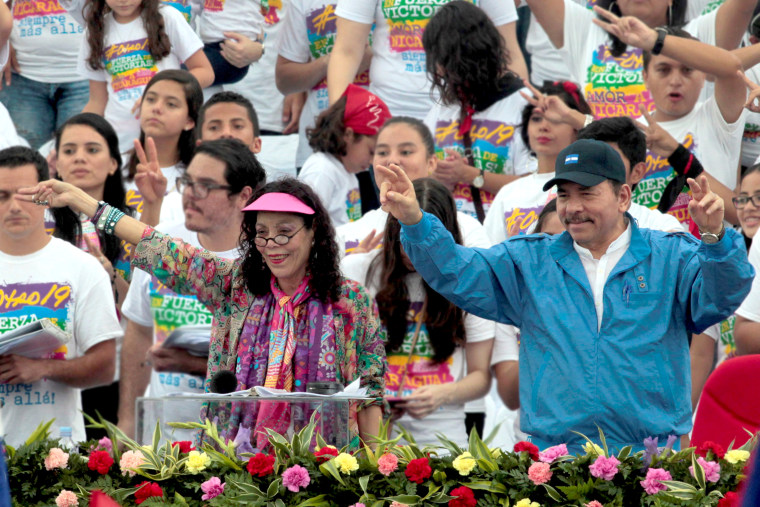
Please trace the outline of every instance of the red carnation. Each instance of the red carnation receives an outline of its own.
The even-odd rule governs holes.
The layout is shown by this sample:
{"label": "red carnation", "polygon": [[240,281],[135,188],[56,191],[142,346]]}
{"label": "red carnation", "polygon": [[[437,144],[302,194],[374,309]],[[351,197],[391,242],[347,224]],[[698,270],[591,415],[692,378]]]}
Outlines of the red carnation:
{"label": "red carnation", "polygon": [[104,475],[108,473],[111,466],[115,462],[108,451],[94,451],[89,455],[88,466],[89,470],[97,470],[100,474]]}
{"label": "red carnation", "polygon": [[140,504],[149,498],[154,497],[163,497],[163,492],[161,487],[157,483],[145,481],[138,485],[138,489],[135,493],[135,503],[139,505]]}
{"label": "red carnation", "polygon": [[276,458],[263,453],[258,453],[249,459],[247,466],[247,469],[252,476],[264,477],[274,472],[273,466]]}
{"label": "red carnation", "polygon": [[739,495],[735,492],[727,492],[724,496],[719,502],[717,507],[733,507],[739,505]]}
{"label": "red carnation", "polygon": [[725,456],[725,451],[723,447],[716,443],[712,441],[705,441],[699,447],[696,452],[698,455],[706,458],[708,451],[712,451],[717,459],[721,459]]}
{"label": "red carnation", "polygon": [[422,484],[424,480],[430,477],[432,473],[432,468],[430,467],[428,458],[427,457],[415,459],[410,461],[405,471],[405,475],[409,480],[418,484]]}
{"label": "red carnation", "polygon": [[331,446],[325,446],[314,452],[314,456],[316,457],[318,462],[321,463],[327,461],[333,457],[338,456],[338,450]]}
{"label": "red carnation", "polygon": [[176,441],[172,442],[172,447],[177,446],[179,446],[180,453],[186,454],[195,449],[192,445],[192,441]]}
{"label": "red carnation", "polygon": [[516,443],[513,449],[515,453],[523,452],[527,452],[533,461],[539,461],[539,450],[537,446],[529,442],[525,441],[521,441]]}
{"label": "red carnation", "polygon": [[469,488],[465,486],[461,486],[451,491],[449,495],[456,497],[448,502],[448,507],[475,507],[477,503],[473,491]]}

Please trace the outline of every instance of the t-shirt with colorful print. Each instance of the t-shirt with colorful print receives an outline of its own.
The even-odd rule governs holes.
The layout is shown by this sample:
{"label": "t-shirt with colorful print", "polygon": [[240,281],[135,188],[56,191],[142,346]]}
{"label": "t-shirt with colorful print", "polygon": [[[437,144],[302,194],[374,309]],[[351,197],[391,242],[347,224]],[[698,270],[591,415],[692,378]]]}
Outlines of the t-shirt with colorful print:
{"label": "t-shirt with colorful print", "polygon": [[77,56],[83,38],[84,28],[55,0],[14,0],[12,5],[13,25],[10,40],[15,52],[20,74],[26,78],[45,83],[67,83],[82,80],[82,76],[77,71]]}
{"label": "t-shirt with colorful print", "polygon": [[225,40],[224,32],[235,32],[243,35],[253,40],[260,38],[264,30],[264,15],[269,9],[269,0],[203,0],[198,18],[198,31],[202,41],[206,44]]}
{"label": "t-shirt with colorful print", "polygon": [[[493,104],[488,108],[473,115],[470,136],[472,143],[472,153],[475,167],[494,174],[520,175],[529,173],[536,165],[531,159],[529,150],[525,145],[520,134],[522,120],[521,115],[527,102],[517,91]],[[445,149],[450,148],[464,155],[464,143],[463,136],[459,134],[460,107],[456,106],[446,106],[435,104],[425,119],[425,123],[434,135],[437,157],[443,160],[446,156]],[[458,210],[477,217],[475,207],[472,199],[471,184],[460,183],[455,186],[453,193]],[[495,195],[481,189],[480,193],[483,210],[487,213]],[[529,94],[528,89],[522,89],[524,93]]]}
{"label": "t-shirt with colorful print", "polygon": [[[741,164],[748,167],[760,161],[760,113],[747,111],[743,134],[741,151],[742,155],[741,160]],[[744,71],[750,80],[756,83],[760,83],[760,64]]]}
{"label": "t-shirt with colorful print", "polygon": [[[633,118],[640,117],[639,105],[643,105],[650,112],[654,110],[654,103],[644,84],[642,72],[643,68],[642,49],[629,47],[620,57],[611,56],[609,45],[609,34],[591,22],[597,16],[594,12],[577,4],[572,0],[565,0],[564,35],[563,52],[566,56],[573,80],[581,86],[586,100],[596,118],[627,116]],[[693,19],[682,28],[703,42],[715,46],[715,25],[716,11]]]}
{"label": "t-shirt with colorful print", "polygon": [[[698,158],[704,169],[725,186],[731,189],[736,187],[741,140],[744,123],[744,112],[736,122],[730,124],[726,123],[714,98],[710,98],[706,102],[697,104],[692,112],[679,119],[658,124]],[[647,168],[644,176],[633,192],[633,201],[649,208],[656,208],[668,183],[675,177],[675,173],[666,158],[661,157],[648,150],[646,160]],[[696,231],[696,226],[692,221],[688,211],[688,204],[691,199],[690,192],[682,192],[668,212],[692,232]]]}
{"label": "t-shirt with colorful print", "polygon": [[[184,220],[184,214],[181,199],[181,194],[178,190],[176,184],[177,178],[181,177],[185,172],[186,166],[181,162],[172,166],[161,168],[162,173],[167,180],[167,189],[161,206],[160,215],[160,222],[165,223],[179,222]],[[126,203],[129,208],[135,210],[138,220],[143,211],[143,198],[141,193],[134,180],[125,183],[126,198],[125,199]]]}
{"label": "t-shirt with colorful print", "polygon": [[734,330],[736,315],[731,316],[707,329],[704,333],[712,338],[716,343],[716,367],[726,360],[736,356],[736,346],[734,336]]}
{"label": "t-shirt with colorful print", "polygon": [[535,173],[516,180],[504,186],[497,194],[491,206],[484,222],[484,226],[491,241],[495,244],[505,241],[509,236],[510,229],[516,225],[518,226],[517,234],[521,235],[533,233],[539,215],[547,203],[556,197],[555,186],[547,191],[543,191],[543,185],[553,178],[555,172],[541,174]]}
{"label": "t-shirt with colorful print", "polygon": [[[104,341],[118,338],[123,334],[117,318],[109,279],[99,262],[93,256],[58,238],[51,238],[48,244],[36,252],[21,256],[13,256],[0,252],[0,334],[46,317],[72,336],[71,340],[63,347],[51,354],[50,358],[64,360],[80,357],[93,346]],[[74,441],[85,441],[85,430],[79,389],[48,379],[41,379],[34,383],[0,384],[0,427],[4,428],[6,443],[17,447],[28,438],[30,428],[35,427],[54,418],[53,437],[58,437],[56,427],[71,426]]]}
{"label": "t-shirt with colorful print", "polygon": [[[441,5],[447,4],[449,0],[338,0],[336,13],[339,17],[368,25],[375,24],[373,43],[373,55],[370,71],[370,90],[385,102],[393,115],[404,115],[423,119],[431,107],[430,84],[426,75],[425,54],[422,42],[422,35],[430,19]],[[498,0],[470,0],[487,14],[497,27],[518,20],[514,2]]]}
{"label": "t-shirt with colorful print", "polygon": [[[413,352],[412,347],[416,327],[425,298],[421,275],[414,273],[406,276],[410,305],[407,315],[407,331],[400,349],[395,352],[387,352],[388,367],[385,376],[385,395],[389,397],[404,397],[410,395],[419,387],[457,382],[466,376],[466,358],[465,347],[459,346],[449,358],[439,363],[431,361],[434,353],[425,323],[421,324],[419,333]],[[420,445],[434,445],[439,443],[435,433],[440,433],[459,445],[465,445],[467,441],[464,420],[464,404],[444,404],[423,419],[415,419],[405,414],[395,423],[406,428]],[[375,251],[367,254],[358,254],[346,257],[340,264],[345,277],[353,279],[366,286],[373,298],[379,289],[379,271],[374,280],[368,280],[368,271],[371,263],[381,252]],[[476,343],[495,338],[495,323],[467,313],[463,319],[467,343]],[[399,385],[401,377],[405,377],[403,385]]]}
{"label": "t-shirt with colorful print", "polygon": [[140,17],[131,22],[122,24],[115,21],[112,12],[105,15],[105,32],[104,51],[102,57],[103,69],[93,70],[87,62],[91,51],[85,37],[79,53],[78,72],[84,77],[93,81],[106,81],[108,91],[108,99],[104,116],[115,128],[119,136],[120,150],[125,153],[132,149],[134,139],[138,138],[140,130],[139,122],[131,110],[137,100],[141,98],[146,85],[157,72],[168,69],[180,69],[181,64],[202,48],[203,44],[178,10],[161,5],[158,10],[164,19],[164,29],[171,43],[171,53],[157,62],[148,50],[147,32]]}
{"label": "t-shirt with colorful print", "polygon": [[[282,34],[278,42],[278,52],[280,56],[294,62],[305,63],[330,54],[334,44],[336,29],[336,2],[323,0],[291,0],[287,17],[282,29]],[[309,91],[300,119],[299,128],[299,143],[295,166],[301,167],[312,152],[306,137],[306,129],[314,126],[315,118],[330,106],[325,78]],[[365,87],[369,86],[369,74],[366,70],[355,77],[354,84]]]}
{"label": "t-shirt with colorful print", "polygon": [[358,220],[362,215],[360,191],[358,179],[356,175],[348,172],[339,159],[329,154],[316,152],[307,159],[299,175],[298,179],[309,185],[319,197],[329,214],[334,227]]}

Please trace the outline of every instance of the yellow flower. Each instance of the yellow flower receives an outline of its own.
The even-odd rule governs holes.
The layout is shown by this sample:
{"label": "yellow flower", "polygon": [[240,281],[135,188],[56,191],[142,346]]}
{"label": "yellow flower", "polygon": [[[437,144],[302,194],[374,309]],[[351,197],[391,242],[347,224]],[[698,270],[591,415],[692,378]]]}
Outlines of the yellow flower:
{"label": "yellow flower", "polygon": [[747,451],[738,449],[734,449],[726,452],[724,457],[729,463],[734,464],[747,461],[751,454]]}
{"label": "yellow flower", "polygon": [[491,454],[492,458],[497,459],[501,456],[502,452],[500,448],[495,448],[491,449]]}
{"label": "yellow flower", "polygon": [[537,502],[532,502],[529,498],[525,498],[520,500],[515,504],[515,507],[541,507],[539,503]]}
{"label": "yellow flower", "polygon": [[583,450],[584,450],[586,454],[596,454],[597,456],[601,456],[605,454],[602,448],[598,445],[590,442],[586,442],[583,446]]}
{"label": "yellow flower", "polygon": [[346,474],[350,474],[350,472],[355,471],[359,469],[359,465],[356,459],[351,455],[347,453],[341,453],[333,459],[335,464],[342,473]]}
{"label": "yellow flower", "polygon": [[210,464],[211,460],[209,456],[204,452],[200,452],[196,450],[192,450],[188,455],[186,466],[187,471],[194,474],[198,473],[202,471]]}
{"label": "yellow flower", "polygon": [[455,458],[452,464],[453,466],[461,475],[466,476],[476,467],[476,461],[470,452],[465,452]]}

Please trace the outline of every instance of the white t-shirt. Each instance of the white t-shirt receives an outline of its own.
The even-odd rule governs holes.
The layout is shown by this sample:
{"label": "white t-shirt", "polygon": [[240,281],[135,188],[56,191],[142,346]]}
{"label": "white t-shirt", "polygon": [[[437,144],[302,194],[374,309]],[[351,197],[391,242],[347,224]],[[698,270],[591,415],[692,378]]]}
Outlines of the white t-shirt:
{"label": "white t-shirt", "polygon": [[180,12],[188,23],[194,28],[197,26],[197,16],[201,9],[201,0],[160,0],[161,3],[172,7]]}
{"label": "white t-shirt", "polygon": [[[288,17],[284,23],[277,47],[279,55],[293,62],[306,63],[328,54],[333,50],[336,28],[335,1],[317,0],[291,0]],[[306,137],[306,129],[314,126],[316,117],[329,107],[326,80],[323,80],[308,92],[307,99],[301,114],[299,125],[299,143],[295,166],[301,167],[312,152]],[[354,84],[366,87],[369,85],[369,73],[366,71],[356,76]]]}
{"label": "white t-shirt", "polygon": [[[745,122],[743,113],[736,122],[729,124],[725,121],[713,96],[705,102],[697,104],[689,114],[677,120],[659,123],[665,130],[698,158],[704,169],[729,189],[735,189],[740,152],[741,140]],[[662,196],[663,190],[676,174],[665,158],[648,151],[647,156],[647,169],[644,177],[639,183],[633,194],[633,201],[649,208],[656,208]],[[689,229],[693,230],[692,223],[688,210],[688,203],[691,199],[690,193],[681,193],[669,211],[674,216]]]}
{"label": "white t-shirt", "polygon": [[[402,370],[407,366],[407,359],[411,350],[417,318],[424,302],[424,290],[421,276],[415,272],[406,276],[410,307],[407,318],[407,332],[400,351],[387,353],[388,368],[385,379],[385,396],[407,396],[413,393],[414,389],[422,386],[457,382],[466,375],[466,356],[464,347],[457,347],[451,357],[441,363],[432,363],[433,351],[425,324],[421,325],[414,352],[408,364],[406,380],[399,390],[399,383]],[[459,445],[466,445],[467,439],[464,421],[464,404],[448,404],[441,407],[423,419],[415,419],[408,415],[403,415],[396,423],[405,427],[420,445],[434,445],[439,443],[435,433],[441,433]],[[346,257],[340,264],[345,277],[353,279],[366,286],[373,298],[379,289],[379,280],[367,280],[370,263],[380,254],[379,250],[365,254],[359,254]],[[496,323],[482,319],[471,314],[465,314],[464,323],[467,343],[476,343],[494,338]]]}
{"label": "white t-shirt", "polygon": [[171,42],[171,53],[156,63],[147,48],[147,33],[140,17],[126,24],[115,22],[112,12],[105,15],[105,47],[103,61],[104,69],[94,70],[86,63],[91,52],[85,35],[79,54],[78,72],[87,79],[107,82],[108,98],[104,116],[114,127],[119,135],[120,150],[125,153],[132,149],[133,140],[139,137],[140,125],[131,110],[137,100],[141,98],[146,85],[155,74],[164,69],[180,69],[180,65],[195,53],[204,45],[178,10],[161,5],[158,9],[164,19],[166,32]]}
{"label": "white t-shirt", "polygon": [[[472,126],[470,130],[473,157],[476,167],[492,173],[510,175],[520,175],[529,173],[533,169],[529,150],[525,145],[520,134],[522,119],[521,114],[527,102],[517,91],[472,116]],[[459,106],[445,106],[436,103],[425,118],[425,123],[434,135],[438,159],[443,159],[447,156],[443,148],[451,148],[464,155],[463,139],[458,134],[460,111]],[[453,193],[458,210],[476,216],[475,206],[472,200],[471,185],[461,183],[456,185]],[[483,208],[486,214],[495,195],[482,189],[480,193]],[[524,93],[531,93],[525,88]]]}
{"label": "white t-shirt", "polygon": [[[342,254],[350,256],[358,245],[373,229],[382,237],[386,224],[388,213],[379,208],[365,213],[361,219],[341,226],[336,229],[336,238]],[[457,212],[457,219],[464,246],[475,248],[489,248],[492,244],[483,226],[474,218],[462,212]]]}
{"label": "white t-shirt", "polygon": [[35,81],[47,83],[66,83],[82,80],[82,76],[77,71],[77,57],[83,37],[84,29],[56,0],[14,0],[12,7],[13,25],[10,40],[15,52],[21,75]]}
{"label": "white t-shirt", "polygon": [[0,103],[0,149],[19,145],[28,146],[28,142],[19,136],[10,115],[4,105]]}
{"label": "white t-shirt", "polygon": [[[631,47],[617,59],[610,55],[608,46],[610,38],[607,32],[592,23],[592,19],[597,16],[594,12],[577,4],[574,0],[565,0],[564,39],[562,50],[565,55],[573,79],[583,90],[584,96],[596,118],[628,116],[634,119],[640,117],[639,104],[645,104],[648,111],[653,111],[654,105],[650,94],[646,89],[642,77],[643,63],[641,49]],[[715,23],[716,11],[693,19],[682,28],[706,44],[715,45]]]}
{"label": "white t-shirt", "polygon": [[[756,276],[753,281],[751,290],[741,305],[735,313],[739,316],[755,322],[760,322],[760,277]],[[748,260],[756,272],[760,272],[760,241],[753,241],[748,252]]]}
{"label": "white t-shirt", "polygon": [[[61,360],[78,358],[96,344],[123,336],[116,314],[110,280],[98,261],[91,255],[58,238],[51,238],[48,244],[33,254],[12,257],[0,251],[0,334],[42,318],[49,318],[72,335],[72,340],[50,357]],[[57,439],[59,426],[71,426],[73,441],[84,441],[86,437],[81,402],[80,389],[55,381],[43,379],[33,383],[0,384],[0,428],[4,428],[6,443],[19,446],[40,423],[55,419],[51,435]]]}
{"label": "white t-shirt", "polygon": [[736,355],[736,348],[734,334],[734,329],[736,316],[735,314],[722,321],[706,329],[704,333],[716,341],[716,367],[726,360]]}
{"label": "white t-shirt", "polygon": [[[172,166],[161,168],[162,173],[167,179],[167,192],[162,202],[160,213],[160,219],[161,223],[168,223],[184,221],[184,213],[182,203],[182,197],[176,186],[176,179],[184,174],[186,168],[184,164],[179,163]],[[125,200],[127,206],[136,211],[138,218],[143,213],[143,198],[134,180],[125,184],[126,195]]]}
{"label": "white t-shirt", "polygon": [[[162,343],[174,329],[184,326],[193,326],[212,325],[213,316],[210,311],[193,296],[180,295],[170,290],[155,277],[141,270],[134,270],[131,285],[122,306],[122,313],[130,320],[142,326],[153,328],[153,343]],[[162,397],[174,392],[203,393],[205,376],[199,376],[178,372],[158,372],[152,370],[150,383],[145,396]],[[157,229],[168,235],[179,239],[195,247],[201,247],[197,233],[188,230],[182,222],[157,225]],[[233,259],[239,256],[238,249],[215,253],[220,257]],[[194,421],[199,414],[191,415]]]}
{"label": "white t-shirt", "polygon": [[508,238],[508,231],[516,221],[520,224],[519,235],[532,233],[538,217],[545,205],[556,196],[555,186],[547,191],[543,191],[543,185],[553,178],[555,172],[541,174],[534,173],[516,180],[502,187],[492,202],[483,224],[490,239],[495,244],[500,243]]}
{"label": "white t-shirt", "polygon": [[[432,105],[429,81],[426,76],[425,55],[422,42],[422,33],[439,6],[445,4],[448,0],[338,0],[336,16],[367,25],[376,24],[372,43],[373,55],[370,71],[370,90],[387,104],[393,116],[402,115],[423,119]],[[518,20],[514,2],[499,0],[471,0],[488,15],[497,27]]]}
{"label": "white t-shirt", "polygon": [[234,32],[242,34],[251,39],[259,39],[264,29],[264,16],[262,12],[262,0],[204,0],[198,20],[198,32],[204,43],[220,42],[225,39],[223,32]]}
{"label": "white t-shirt", "polygon": [[268,10],[264,20],[263,28],[265,35],[266,52],[256,63],[249,66],[248,74],[239,82],[223,86],[224,90],[234,91],[248,98],[254,106],[259,122],[260,129],[281,132],[285,126],[282,119],[284,97],[277,88],[275,82],[275,66],[277,58],[276,48],[280,35],[292,9],[290,0],[268,0]]}
{"label": "white t-shirt", "polygon": [[299,175],[298,179],[309,185],[316,193],[327,210],[335,227],[357,220],[362,216],[360,193],[358,179],[356,175],[348,172],[337,158],[329,154],[318,152],[310,156],[306,161]]}
{"label": "white t-shirt", "polygon": [[[741,164],[748,167],[756,163],[760,158],[760,114],[746,110],[746,115],[741,148]],[[748,78],[755,83],[760,83],[760,64],[744,71]]]}

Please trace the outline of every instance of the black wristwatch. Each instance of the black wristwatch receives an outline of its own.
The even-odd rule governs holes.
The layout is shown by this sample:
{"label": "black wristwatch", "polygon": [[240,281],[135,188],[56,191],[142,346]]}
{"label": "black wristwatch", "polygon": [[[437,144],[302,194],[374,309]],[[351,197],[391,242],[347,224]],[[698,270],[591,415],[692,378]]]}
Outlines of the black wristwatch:
{"label": "black wristwatch", "polygon": [[659,55],[663,49],[665,38],[668,32],[663,28],[659,27],[655,29],[657,32],[657,39],[650,53],[653,55]]}

